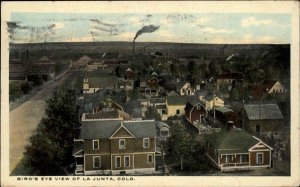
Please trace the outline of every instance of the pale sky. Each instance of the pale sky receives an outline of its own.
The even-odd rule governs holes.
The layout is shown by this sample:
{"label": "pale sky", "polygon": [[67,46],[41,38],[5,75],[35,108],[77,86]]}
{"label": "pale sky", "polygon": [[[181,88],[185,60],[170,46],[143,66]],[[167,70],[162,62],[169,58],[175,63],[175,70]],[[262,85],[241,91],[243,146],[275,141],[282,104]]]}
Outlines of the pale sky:
{"label": "pale sky", "polygon": [[232,14],[226,13],[222,14],[208,13],[203,14],[199,13],[187,14],[180,13],[162,14],[134,14],[124,13],[120,14],[112,13],[106,13],[102,14],[92,13],[87,14],[81,13],[12,13],[8,31],[9,30],[12,42],[18,43],[55,42],[80,42],[103,41],[132,41],[137,31],[144,26],[151,25],[159,26],[159,29],[151,33],[145,33],[139,36],[136,41],[145,42],[169,42],[192,43],[213,43],[222,44],[226,43],[245,44],[249,43],[268,44],[291,44],[291,16],[288,14],[255,14],[249,13],[245,14],[239,13]]}

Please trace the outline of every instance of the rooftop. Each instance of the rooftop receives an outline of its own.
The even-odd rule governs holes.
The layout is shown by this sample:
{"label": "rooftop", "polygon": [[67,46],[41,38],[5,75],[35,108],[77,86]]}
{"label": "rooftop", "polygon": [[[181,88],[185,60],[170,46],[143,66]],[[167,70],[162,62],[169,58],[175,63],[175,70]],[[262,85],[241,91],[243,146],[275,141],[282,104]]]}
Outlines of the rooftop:
{"label": "rooftop", "polygon": [[105,121],[83,121],[80,136],[83,139],[107,139],[111,137],[116,131],[116,130],[122,126],[123,126],[136,138],[152,137],[156,137],[156,126],[155,121],[150,120],[144,121],[130,121],[112,120],[107,120]]}
{"label": "rooftop", "polygon": [[188,102],[194,105],[195,104],[199,103],[200,102],[198,98],[194,96],[166,96],[168,105],[186,105]]}
{"label": "rooftop", "polygon": [[283,116],[277,104],[245,104],[244,107],[246,114],[250,120],[271,119],[283,119]]}
{"label": "rooftop", "polygon": [[215,148],[219,150],[220,153],[224,152],[228,153],[229,152],[233,153],[238,152],[248,152],[249,147],[250,148],[259,142],[259,140],[258,140],[245,131],[236,129],[237,130],[225,131],[220,131],[220,132],[207,135],[206,138]]}

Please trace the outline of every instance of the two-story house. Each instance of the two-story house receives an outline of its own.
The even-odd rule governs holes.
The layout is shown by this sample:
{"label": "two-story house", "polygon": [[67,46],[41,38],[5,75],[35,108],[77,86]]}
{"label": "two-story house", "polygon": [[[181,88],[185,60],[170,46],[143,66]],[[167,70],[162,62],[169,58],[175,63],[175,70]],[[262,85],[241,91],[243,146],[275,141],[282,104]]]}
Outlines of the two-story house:
{"label": "two-story house", "polygon": [[156,131],[156,124],[154,120],[140,121],[105,120],[101,120],[97,121],[83,121],[80,133],[78,140],[75,141],[73,151],[73,155],[76,161],[76,167],[75,174],[87,175],[108,174],[116,175],[122,173],[150,174],[155,172],[155,163],[156,141],[157,136]]}

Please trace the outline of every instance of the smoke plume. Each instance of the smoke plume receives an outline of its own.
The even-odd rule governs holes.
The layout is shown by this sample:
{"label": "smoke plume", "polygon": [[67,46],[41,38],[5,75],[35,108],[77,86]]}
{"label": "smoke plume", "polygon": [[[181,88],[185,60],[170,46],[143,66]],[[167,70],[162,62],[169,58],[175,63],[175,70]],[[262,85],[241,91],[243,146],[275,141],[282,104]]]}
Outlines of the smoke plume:
{"label": "smoke plume", "polygon": [[143,34],[144,33],[151,33],[157,30],[158,28],[159,30],[159,26],[151,25],[146,26],[143,27],[139,30],[138,30],[135,36],[133,41],[135,41],[138,37],[139,36]]}

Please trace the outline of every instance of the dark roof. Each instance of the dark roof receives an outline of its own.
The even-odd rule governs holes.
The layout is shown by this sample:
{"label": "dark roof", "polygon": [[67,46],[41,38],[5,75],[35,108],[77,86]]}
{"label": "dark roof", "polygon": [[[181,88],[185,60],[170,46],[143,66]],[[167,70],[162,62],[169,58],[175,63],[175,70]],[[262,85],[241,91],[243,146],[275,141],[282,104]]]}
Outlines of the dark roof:
{"label": "dark roof", "polygon": [[94,77],[86,77],[87,80],[88,78],[89,87],[92,88],[98,88],[100,87],[105,88],[109,88],[111,89],[115,87],[113,86],[117,84],[117,77],[110,75],[106,75],[108,76]]}
{"label": "dark roof", "polygon": [[224,107],[216,107],[215,110],[221,112],[222,113],[233,112],[233,110],[227,107],[223,106]]}
{"label": "dark roof", "polygon": [[216,97],[221,98],[219,99],[223,99],[219,96],[217,95],[214,96],[213,94],[208,94],[210,95],[206,95],[205,98],[204,96],[205,100],[210,101],[214,99]]}
{"label": "dark roof", "polygon": [[249,147],[250,148],[259,142],[260,141],[256,139],[250,135],[250,134],[243,130],[233,130],[229,131],[223,131],[207,135],[206,136],[206,140],[210,142],[216,149],[228,149],[226,150],[219,150],[219,152],[223,153],[244,152],[248,152]]}
{"label": "dark roof", "polygon": [[119,128],[123,125],[135,138],[152,137],[156,137],[156,126],[155,121],[126,121],[122,122],[121,120],[108,120],[106,121],[83,121],[82,123],[82,127],[80,137],[83,139],[107,139],[111,137],[116,131]]}
{"label": "dark roof", "polygon": [[245,103],[244,107],[246,114],[250,120],[270,119],[283,119],[283,116],[277,104],[260,104],[262,105],[256,104],[250,104],[246,105]]}
{"label": "dark roof", "polygon": [[199,99],[197,97],[193,96],[166,96],[168,105],[186,105],[189,101],[191,104],[195,104],[199,103]]}
{"label": "dark roof", "polygon": [[278,80],[265,80],[260,84],[263,86],[266,91],[270,90],[275,84],[277,81]]}
{"label": "dark roof", "polygon": [[187,104],[185,108],[186,111],[189,112],[191,111],[194,106],[199,105],[201,106],[204,111],[205,109],[205,108],[202,104],[198,103],[197,103],[193,105],[191,103],[187,103]]}
{"label": "dark roof", "polygon": [[114,110],[108,111],[102,110],[99,112],[92,114],[86,114],[85,117],[87,119],[107,119],[118,118],[119,116],[119,112],[117,110],[113,109]]}

